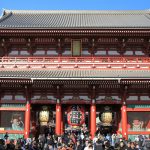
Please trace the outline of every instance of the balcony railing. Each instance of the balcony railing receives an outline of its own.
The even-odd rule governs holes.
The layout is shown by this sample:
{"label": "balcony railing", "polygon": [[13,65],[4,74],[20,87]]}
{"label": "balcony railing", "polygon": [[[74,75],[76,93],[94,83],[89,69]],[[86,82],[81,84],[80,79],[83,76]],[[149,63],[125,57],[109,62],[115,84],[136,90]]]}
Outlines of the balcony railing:
{"label": "balcony railing", "polygon": [[144,68],[142,69],[150,68],[150,58],[148,57],[1,57],[0,60],[0,67],[3,68],[13,68],[11,67],[20,68],[30,67],[33,68]]}

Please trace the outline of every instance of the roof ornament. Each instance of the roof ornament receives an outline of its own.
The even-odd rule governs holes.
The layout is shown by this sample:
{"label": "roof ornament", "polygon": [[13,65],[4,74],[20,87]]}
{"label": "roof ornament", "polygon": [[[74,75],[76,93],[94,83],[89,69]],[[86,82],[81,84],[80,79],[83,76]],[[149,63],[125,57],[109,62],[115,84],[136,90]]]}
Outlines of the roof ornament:
{"label": "roof ornament", "polygon": [[5,15],[6,15],[6,9],[4,8],[2,8],[2,15],[1,13],[0,18]]}

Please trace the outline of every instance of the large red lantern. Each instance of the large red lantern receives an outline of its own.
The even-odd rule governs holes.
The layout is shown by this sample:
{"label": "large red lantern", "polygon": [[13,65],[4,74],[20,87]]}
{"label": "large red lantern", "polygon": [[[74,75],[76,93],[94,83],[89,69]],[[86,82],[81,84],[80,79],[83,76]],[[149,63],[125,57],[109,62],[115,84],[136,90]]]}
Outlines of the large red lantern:
{"label": "large red lantern", "polygon": [[67,111],[67,120],[69,125],[74,126],[78,126],[82,125],[85,121],[85,113],[84,108],[77,105],[72,105],[74,106],[70,106]]}

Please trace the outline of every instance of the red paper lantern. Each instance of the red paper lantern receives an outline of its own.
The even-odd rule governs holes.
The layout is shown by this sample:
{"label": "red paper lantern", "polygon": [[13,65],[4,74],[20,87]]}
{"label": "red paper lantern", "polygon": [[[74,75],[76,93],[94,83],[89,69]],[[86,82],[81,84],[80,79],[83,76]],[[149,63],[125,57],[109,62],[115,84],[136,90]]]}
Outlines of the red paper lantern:
{"label": "red paper lantern", "polygon": [[74,126],[78,126],[82,125],[85,121],[85,113],[84,108],[77,105],[72,105],[74,106],[70,106],[67,111],[67,120],[69,125]]}

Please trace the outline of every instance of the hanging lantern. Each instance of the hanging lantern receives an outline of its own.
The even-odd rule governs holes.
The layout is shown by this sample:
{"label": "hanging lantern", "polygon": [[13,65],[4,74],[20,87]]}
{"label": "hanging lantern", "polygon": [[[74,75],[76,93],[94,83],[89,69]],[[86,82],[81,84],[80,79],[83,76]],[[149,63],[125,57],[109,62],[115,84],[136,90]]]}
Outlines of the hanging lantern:
{"label": "hanging lantern", "polygon": [[84,107],[81,107],[77,105],[72,105],[74,106],[70,106],[67,111],[67,118],[68,124],[74,127],[77,126],[77,127],[81,125],[85,122],[85,112],[83,108]]}
{"label": "hanging lantern", "polygon": [[111,110],[110,107],[106,106],[105,108],[104,106],[104,111],[99,114],[99,118],[101,121],[103,126],[111,126],[112,124],[112,122],[114,118],[114,114]]}
{"label": "hanging lantern", "polygon": [[49,120],[50,113],[47,106],[43,106],[41,111],[39,113],[39,121],[41,126],[44,126],[48,124]]}

